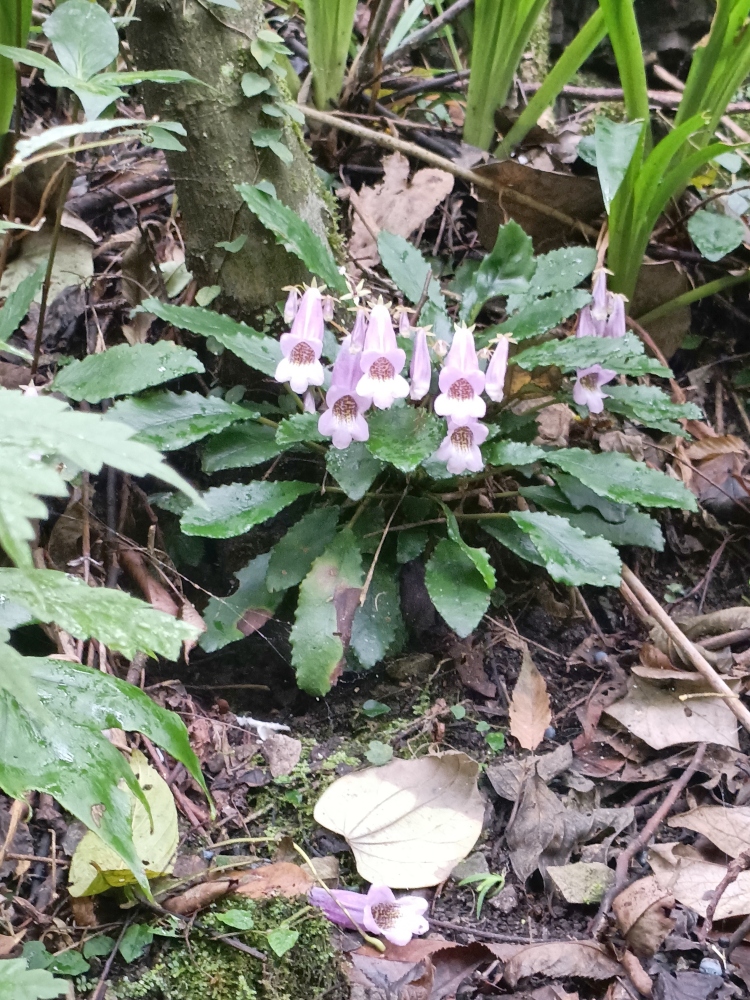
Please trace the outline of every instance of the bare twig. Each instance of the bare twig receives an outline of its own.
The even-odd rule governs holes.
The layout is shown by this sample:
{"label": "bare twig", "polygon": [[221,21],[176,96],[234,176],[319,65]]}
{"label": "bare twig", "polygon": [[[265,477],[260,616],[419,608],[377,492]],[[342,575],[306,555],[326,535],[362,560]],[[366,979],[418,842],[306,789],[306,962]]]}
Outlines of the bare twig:
{"label": "bare twig", "polygon": [[301,105],[300,109],[308,119],[327,125],[422,161],[447,172],[469,183],[488,190],[555,220],[569,228],[578,230],[587,237],[596,240],[599,231],[593,227],[506,185],[502,185],[490,177],[473,171],[416,144],[402,140],[389,134],[379,132],[339,116],[320,111],[306,105]]}
{"label": "bare twig", "polygon": [[[531,936],[525,936],[507,934],[482,930],[473,927],[451,922],[438,920],[431,918],[429,920],[430,925],[440,929],[452,930],[486,940],[501,942],[524,944],[528,945],[535,943]],[[564,940],[559,938],[545,938],[542,943]]]}
{"label": "bare twig", "polygon": [[415,49],[419,48],[426,40],[430,38],[446,25],[452,21],[473,4],[474,0],[457,0],[452,5],[423,28],[409,35],[384,61],[384,65],[389,65],[399,60]]}
{"label": "bare twig", "polygon": [[598,937],[601,933],[613,901],[626,885],[628,878],[628,871],[631,859],[646,847],[669,812],[701,763],[707,747],[707,743],[700,743],[697,748],[691,762],[678,781],[673,784],[669,792],[659,807],[644,826],[641,832],[621,853],[617,859],[614,884],[603,897],[600,907],[591,925],[591,937]]}
{"label": "bare twig", "polygon": [[[685,85],[681,80],[658,64],[655,64],[652,68],[654,73],[659,79],[673,87],[677,91],[681,92],[684,91]],[[721,119],[722,124],[732,132],[736,138],[743,142],[750,142],[750,135],[735,122],[726,113]]]}
{"label": "bare twig", "polygon": [[623,580],[647,611],[664,630],[686,661],[696,669],[714,691],[725,699],[728,706],[748,732],[750,732],[750,712],[742,702],[706,659],[698,647],[683,633],[679,627],[667,614],[645,585],[627,566],[623,564],[622,573]]}
{"label": "bare twig", "polygon": [[408,491],[408,483],[400,498],[396,504],[385,526],[379,543],[375,552],[365,580],[359,600],[360,607],[364,606],[378,560],[393,520],[400,506]]}
{"label": "bare twig", "polygon": [[119,935],[108,956],[103,968],[95,989],[90,1000],[103,1000],[112,965],[117,954],[120,945],[134,917],[130,916],[125,922],[122,927]]}
{"label": "bare twig", "polygon": [[14,799],[10,811],[8,828],[5,839],[0,849],[0,869],[4,863],[6,855],[14,839],[23,814],[28,811],[29,807],[27,802],[23,799]]}
{"label": "bare twig", "polygon": [[[560,96],[565,96],[593,101],[621,101],[624,97],[623,90],[619,88],[593,87],[566,85],[560,92]],[[649,102],[653,105],[666,108],[676,108],[682,99],[682,93],[676,90],[666,91],[648,90]],[[739,102],[728,106],[727,112],[741,113],[750,111],[750,102]],[[521,85],[525,94],[533,94],[541,88],[542,83],[525,83]]]}
{"label": "bare twig", "polygon": [[705,921],[698,934],[699,940],[705,942],[711,930],[714,916],[719,903],[724,893],[729,886],[734,883],[742,872],[750,868],[750,849],[741,854],[730,863],[725,874],[715,889],[707,906]]}

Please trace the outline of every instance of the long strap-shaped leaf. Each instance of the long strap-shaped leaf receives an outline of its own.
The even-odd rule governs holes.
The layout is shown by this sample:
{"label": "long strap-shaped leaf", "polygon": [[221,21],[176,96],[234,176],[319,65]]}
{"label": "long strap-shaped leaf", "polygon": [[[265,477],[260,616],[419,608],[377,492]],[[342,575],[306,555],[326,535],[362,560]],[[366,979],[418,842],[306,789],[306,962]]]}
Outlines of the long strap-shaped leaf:
{"label": "long strap-shaped leaf", "polygon": [[626,109],[629,118],[649,121],[649,107],[647,83],[641,42],[633,7],[633,0],[599,0],[605,19],[607,29],[614,52],[623,89]]}
{"label": "long strap-shaped leaf", "polygon": [[[32,8],[32,0],[4,0],[0,7],[0,44],[21,47],[25,45],[30,28]],[[0,57],[0,136],[8,131],[15,102],[16,92],[16,71],[12,61],[5,57]]]}
{"label": "long strap-shaped leaf", "polygon": [[357,5],[357,0],[307,0],[305,6],[307,39],[313,78],[313,93],[316,106],[320,109],[337,100],[341,91]]}

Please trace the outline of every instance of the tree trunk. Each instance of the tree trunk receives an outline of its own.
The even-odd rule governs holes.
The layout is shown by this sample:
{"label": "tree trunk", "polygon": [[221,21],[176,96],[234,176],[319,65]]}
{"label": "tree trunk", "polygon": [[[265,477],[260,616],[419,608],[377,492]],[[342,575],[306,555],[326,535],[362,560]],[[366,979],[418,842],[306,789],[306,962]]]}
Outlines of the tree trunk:
{"label": "tree trunk", "polygon": [[[262,105],[270,102],[266,94],[247,99],[240,90],[243,73],[252,72],[274,79],[269,71],[261,69],[251,54],[250,44],[265,26],[262,0],[242,0],[240,12],[223,6],[209,9],[191,0],[139,0],[137,20],[127,30],[135,65],[141,70],[182,69],[207,84],[143,85],[147,115],[180,122],[187,129],[186,152],[165,152],[177,193],[188,266],[200,286],[221,285],[220,308],[239,316],[263,309],[280,299],[282,286],[298,283],[308,276],[304,264],[285,250],[246,207],[235,189],[236,184],[271,180],[281,201],[301,215],[323,239],[327,239],[330,215],[319,180],[298,127],[288,120],[264,115]],[[259,128],[283,128],[283,140],[294,156],[288,167],[269,148],[255,148],[251,135]],[[232,253],[216,247],[217,242],[233,240],[242,235],[249,237],[241,251]]]}

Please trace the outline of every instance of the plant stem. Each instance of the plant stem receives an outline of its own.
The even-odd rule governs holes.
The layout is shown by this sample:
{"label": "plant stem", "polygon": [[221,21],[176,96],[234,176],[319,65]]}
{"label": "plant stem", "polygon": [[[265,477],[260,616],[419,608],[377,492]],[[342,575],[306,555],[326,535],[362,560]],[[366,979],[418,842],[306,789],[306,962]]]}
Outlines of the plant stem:
{"label": "plant stem", "polygon": [[402,58],[415,49],[420,48],[422,44],[474,4],[474,0],[457,0],[448,9],[441,13],[423,28],[409,35],[384,61],[384,66],[388,66]]}
{"label": "plant stem", "polygon": [[[20,66],[16,66],[16,84],[15,107],[14,138],[13,146],[14,150],[20,136],[21,130],[22,98],[22,83]],[[13,241],[13,231],[9,230],[4,235],[0,257],[0,282],[4,274],[7,264],[9,252]],[[22,0],[16,0],[16,33],[15,44],[17,48],[23,47],[22,20],[23,16],[22,5]],[[11,182],[11,187],[9,195],[8,219],[12,224],[15,220],[17,193],[16,175]]]}
{"label": "plant stem", "polygon": [[638,323],[645,326],[685,306],[750,280],[750,269],[741,275],[728,275],[690,290],[652,310],[644,315],[638,318]]}

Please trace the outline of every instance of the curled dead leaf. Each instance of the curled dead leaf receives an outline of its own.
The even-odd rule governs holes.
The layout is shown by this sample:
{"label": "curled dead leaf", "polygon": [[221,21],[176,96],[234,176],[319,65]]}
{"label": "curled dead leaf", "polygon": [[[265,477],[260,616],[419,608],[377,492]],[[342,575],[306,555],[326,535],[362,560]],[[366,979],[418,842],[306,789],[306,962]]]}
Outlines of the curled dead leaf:
{"label": "curled dead leaf", "polygon": [[[649,863],[660,886],[675,897],[679,902],[705,917],[707,905],[719,883],[726,873],[726,866],[708,862],[693,848],[678,843],[654,844],[649,854]],[[750,870],[739,874],[738,878],[725,889],[714,914],[714,921],[750,914]]]}
{"label": "curled dead leaf", "polygon": [[[505,963],[504,979],[511,988],[515,988],[519,980],[538,974],[557,979],[576,977],[597,980],[609,979],[622,974],[622,968],[610,955],[604,946],[595,941],[554,941],[520,947]],[[489,944],[490,950],[497,954],[496,947]]]}
{"label": "curled dead leaf", "polygon": [[314,817],[317,822],[345,838],[353,851],[359,874],[370,882],[398,888],[412,888],[436,885],[447,877],[458,862],[468,854],[481,833],[485,802],[477,787],[478,764],[462,753],[449,753],[411,760],[394,760],[384,766],[362,770],[340,778],[325,791],[315,806]]}
{"label": "curled dead leaf", "polygon": [[634,954],[647,956],[655,954],[674,927],[675,922],[668,914],[675,904],[674,897],[665,891],[654,876],[638,880],[625,888],[613,899],[612,908],[620,928]]}
{"label": "curled dead leaf", "polygon": [[668,819],[668,826],[692,830],[703,835],[723,852],[734,859],[750,849],[750,807],[744,806],[726,807],[705,805]]}

